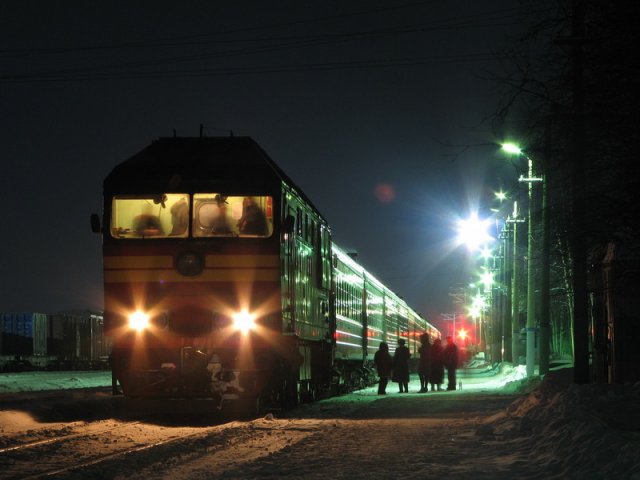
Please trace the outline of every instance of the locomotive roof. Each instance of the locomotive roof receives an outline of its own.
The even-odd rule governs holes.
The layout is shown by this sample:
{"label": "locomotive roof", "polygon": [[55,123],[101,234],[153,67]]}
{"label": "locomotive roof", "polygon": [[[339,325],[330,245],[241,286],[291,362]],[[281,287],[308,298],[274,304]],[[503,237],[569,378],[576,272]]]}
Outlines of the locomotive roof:
{"label": "locomotive roof", "polygon": [[216,185],[225,186],[220,188],[242,189],[259,191],[267,186],[271,188],[279,188],[281,180],[294,189],[320,216],[324,218],[306,195],[284,172],[251,137],[226,136],[228,137],[165,137],[157,139],[150,145],[115,167],[104,181],[105,192],[120,193],[139,193],[193,191],[204,188],[209,189]]}

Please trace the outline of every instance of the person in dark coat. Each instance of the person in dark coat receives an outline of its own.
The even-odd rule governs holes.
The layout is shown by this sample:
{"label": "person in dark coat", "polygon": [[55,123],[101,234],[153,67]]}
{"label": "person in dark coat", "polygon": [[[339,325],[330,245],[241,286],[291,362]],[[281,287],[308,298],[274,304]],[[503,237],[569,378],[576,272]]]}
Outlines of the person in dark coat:
{"label": "person in dark coat", "polygon": [[431,361],[429,378],[429,382],[431,385],[431,391],[441,390],[440,386],[443,382],[444,377],[443,350],[441,338],[437,338],[431,347],[431,353],[430,357]]}
{"label": "person in dark coat", "polygon": [[458,364],[458,347],[454,342],[452,337],[448,335],[447,340],[447,344],[444,349],[443,354],[443,363],[447,370],[448,383],[447,390],[456,390],[456,371]]}
{"label": "person in dark coat", "polygon": [[265,236],[268,233],[267,228],[267,221],[264,212],[262,211],[253,197],[245,197],[243,201],[242,215],[237,223],[240,234]]}
{"label": "person in dark coat", "polygon": [[409,371],[409,359],[411,355],[408,349],[405,345],[405,339],[398,339],[398,346],[394,354],[393,361],[393,381],[399,383],[399,393],[408,393]]}
{"label": "person in dark coat", "polygon": [[376,367],[379,378],[378,391],[378,395],[386,395],[386,388],[389,378],[391,375],[393,362],[389,352],[389,348],[387,343],[383,342],[379,345],[379,349],[376,352],[373,360]]}
{"label": "person in dark coat", "polygon": [[136,235],[144,237],[163,235],[163,230],[158,216],[153,212],[153,208],[147,204],[144,208],[141,214],[137,215],[133,220],[133,230]]}
{"label": "person in dark coat", "polygon": [[423,333],[420,337],[421,345],[418,351],[420,354],[420,359],[418,367],[418,373],[421,386],[420,393],[424,393],[428,392],[428,382],[430,371],[430,362],[431,346],[429,336],[427,333]]}

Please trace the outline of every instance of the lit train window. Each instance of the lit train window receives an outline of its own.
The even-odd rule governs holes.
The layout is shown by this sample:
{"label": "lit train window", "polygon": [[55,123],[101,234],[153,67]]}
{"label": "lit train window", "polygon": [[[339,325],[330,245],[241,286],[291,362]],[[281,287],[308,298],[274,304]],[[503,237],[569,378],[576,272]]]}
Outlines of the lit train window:
{"label": "lit train window", "polygon": [[192,234],[195,237],[270,237],[273,231],[273,201],[271,196],[232,196],[219,193],[200,193],[194,195]]}
{"label": "lit train window", "polygon": [[121,195],[114,196],[112,200],[112,210],[110,226],[111,235],[115,238],[183,238],[188,236],[189,210],[189,195],[183,194],[169,193],[165,194],[141,196]]}

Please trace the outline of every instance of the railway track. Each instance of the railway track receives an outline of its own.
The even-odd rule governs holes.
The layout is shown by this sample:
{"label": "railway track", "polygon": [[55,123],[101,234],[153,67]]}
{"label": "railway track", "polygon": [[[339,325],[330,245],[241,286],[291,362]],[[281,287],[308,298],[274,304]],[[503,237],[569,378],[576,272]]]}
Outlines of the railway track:
{"label": "railway track", "polygon": [[186,435],[175,435],[163,440],[150,443],[132,448],[127,448],[113,452],[100,454],[88,460],[57,468],[47,470],[23,477],[24,480],[33,480],[42,478],[69,477],[69,474],[78,474],[97,467],[99,468],[100,464],[108,462],[116,462],[128,457],[143,453],[147,451],[161,447],[165,447],[177,442],[187,442],[194,439],[203,438],[210,434],[210,430],[202,432],[197,432]]}
{"label": "railway track", "polygon": [[[86,433],[72,433],[64,435],[56,436],[44,439],[36,440],[24,443],[21,443],[7,447],[0,448],[0,460],[3,454],[14,452],[24,451],[46,445],[50,445],[67,441],[74,440],[92,435],[96,435],[108,433],[119,427],[112,427],[101,431]],[[129,425],[134,425],[140,423],[139,421],[129,423]]]}
{"label": "railway track", "polygon": [[[73,432],[30,441],[22,443],[19,438],[17,444],[0,448],[0,479],[12,479],[65,477],[74,472],[78,472],[105,462],[116,461],[120,458],[129,456],[175,442],[198,438],[220,429],[222,426],[208,427],[171,427],[138,421],[126,422],[109,420],[92,424],[76,425]],[[53,433],[48,430],[47,435]]]}
{"label": "railway track", "polygon": [[318,431],[327,421],[317,420],[302,426],[293,420],[258,419],[250,421],[233,421],[220,425],[201,427],[170,427],[137,421],[97,426],[86,425],[86,430],[7,447],[0,449],[0,479],[83,478],[163,478],[175,471],[211,471],[220,472],[271,454]]}

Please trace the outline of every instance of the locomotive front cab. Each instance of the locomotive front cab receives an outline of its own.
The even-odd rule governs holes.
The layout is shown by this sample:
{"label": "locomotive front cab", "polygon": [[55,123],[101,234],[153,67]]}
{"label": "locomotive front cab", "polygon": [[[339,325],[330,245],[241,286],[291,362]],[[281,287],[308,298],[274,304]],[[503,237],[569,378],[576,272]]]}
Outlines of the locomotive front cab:
{"label": "locomotive front cab", "polygon": [[332,387],[335,320],[332,297],[331,236],[327,222],[309,200],[255,142],[248,137],[202,138],[161,138],[115,167],[104,181],[103,226],[96,215],[92,218],[92,228],[103,233],[103,253],[106,333],[113,338],[112,363],[115,390],[120,387],[126,396],[163,397],[210,397],[218,399],[259,399],[277,408],[328,393]]}
{"label": "locomotive front cab", "polygon": [[116,194],[110,197],[104,245],[106,331],[114,338],[113,369],[116,380],[128,396],[212,396],[216,397],[257,396],[269,374],[265,367],[271,362],[268,344],[279,330],[278,311],[279,264],[277,244],[274,240],[273,195],[229,195],[213,191],[196,193]]}
{"label": "locomotive front cab", "polygon": [[171,138],[158,140],[114,168],[104,182],[103,251],[105,305],[105,332],[113,339],[112,364],[114,383],[126,396],[165,397],[256,398],[271,384],[283,358],[295,356],[295,346],[283,332],[281,294],[281,174],[254,141],[245,137],[222,138]]}

